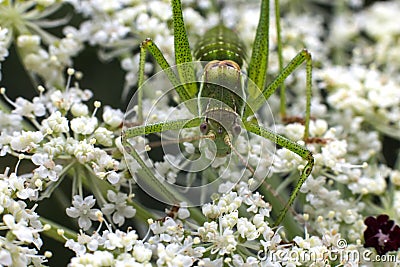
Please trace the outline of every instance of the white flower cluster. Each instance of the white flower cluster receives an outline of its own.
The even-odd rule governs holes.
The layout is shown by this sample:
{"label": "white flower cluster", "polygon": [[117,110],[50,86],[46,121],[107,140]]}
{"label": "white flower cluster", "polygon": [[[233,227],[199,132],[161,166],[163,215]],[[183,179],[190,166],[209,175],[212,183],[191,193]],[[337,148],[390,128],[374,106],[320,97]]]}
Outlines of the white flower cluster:
{"label": "white flower cluster", "polygon": [[[14,173],[9,174],[9,168],[7,168],[4,174],[0,174],[1,202],[0,212],[2,220],[1,227],[6,234],[2,234],[0,238],[2,245],[0,251],[0,264],[3,266],[38,266],[45,263],[50,254],[44,255],[39,255],[39,251],[44,243],[39,234],[44,230],[48,229],[48,225],[44,226],[39,220],[39,216],[35,211],[35,207],[29,209],[26,203],[14,197],[15,192],[22,192],[24,189],[24,178],[18,176]],[[21,193],[23,200],[25,197]]]}
{"label": "white flower cluster", "polygon": [[[337,62],[326,61],[321,69],[317,71],[316,75],[321,82],[319,87],[329,92],[327,100],[330,108],[338,110],[342,117],[357,118],[358,122],[368,124],[378,131],[396,139],[400,139],[400,109],[400,80],[397,74],[399,70],[398,57],[400,53],[398,44],[400,36],[399,31],[396,26],[399,19],[397,15],[400,10],[400,4],[396,1],[386,1],[388,2],[377,3],[350,16],[343,14],[332,21],[330,26],[333,30],[333,34],[329,39],[328,43]],[[342,51],[349,51],[350,56],[344,55]]]}
{"label": "white flower cluster", "polygon": [[[184,220],[190,215],[186,208],[179,208],[176,219],[169,217],[156,221],[150,220],[150,229],[152,236],[146,241],[139,241],[134,231],[124,233],[118,230],[114,233],[106,231],[100,236],[96,234],[85,238],[78,238],[78,242],[68,240],[68,246],[77,253],[77,257],[71,260],[71,266],[80,266],[75,264],[86,262],[95,264],[103,259],[107,259],[115,265],[140,263],[144,266],[149,266],[151,257],[157,256],[157,266],[193,266],[196,262],[201,266],[221,266],[222,262],[229,263],[233,262],[237,264],[246,262],[254,265],[260,263],[256,255],[245,258],[235,253],[242,249],[246,251],[246,247],[257,248],[256,239],[260,237],[264,241],[266,249],[280,241],[269,226],[266,219],[269,215],[270,207],[258,193],[253,194],[246,188],[246,184],[240,184],[240,193],[232,192],[223,196],[214,203],[203,206],[203,214],[211,220],[196,229]],[[239,216],[238,209],[246,207],[252,210],[250,218]],[[116,258],[111,259],[108,251],[112,251]],[[98,248],[103,247],[104,252],[99,254]],[[93,257],[98,254],[99,258]],[[211,255],[207,256],[210,251]]]}
{"label": "white flower cluster", "polygon": [[28,1],[22,1],[2,2],[2,6],[0,9],[0,62],[7,56],[10,45],[14,42],[16,48],[25,68],[33,74],[37,75],[43,79],[47,86],[56,86],[60,87],[64,85],[64,69],[68,66],[72,65],[72,57],[77,55],[83,47],[79,41],[71,35],[66,35],[60,39],[44,29],[54,27],[66,24],[69,21],[67,17],[50,21],[46,18],[57,12],[64,4],[59,1],[48,1],[30,0]]}
{"label": "white flower cluster", "polygon": [[7,39],[8,29],[6,28],[1,28],[0,26],[0,61],[4,61],[6,57],[7,57],[9,53],[7,48],[8,44],[7,43]]}
{"label": "white flower cluster", "polygon": [[41,37],[38,35],[19,35],[17,41],[18,47],[21,51],[23,63],[28,69],[42,77],[46,80],[46,85],[55,85],[60,86],[64,84],[64,77],[63,72],[66,67],[72,65],[72,61],[71,58],[77,55],[82,48],[82,45],[70,35],[59,40],[49,45],[48,49],[40,47]]}
{"label": "white flower cluster", "polygon": [[[173,53],[174,49],[171,25],[171,15],[172,11],[170,2],[166,1],[137,1],[127,0],[109,1],[87,0],[82,1],[70,0],[64,0],[74,6],[76,12],[83,14],[87,19],[76,28],[69,26],[65,28],[67,36],[71,35],[82,43],[87,42],[91,45],[97,45],[105,49],[99,56],[104,59],[109,59],[115,57],[121,57],[121,68],[126,71],[125,82],[125,94],[127,94],[127,90],[136,85],[139,62],[139,54],[132,54],[143,40],[150,37],[159,47],[168,61],[172,64],[174,59]],[[190,0],[182,1],[186,27],[188,31],[194,33],[189,37],[194,39],[199,36],[208,28],[218,22],[218,18],[217,14],[212,12],[212,1],[208,0],[202,1],[197,4]],[[146,69],[148,74],[152,68],[149,62]],[[211,13],[206,17],[200,14]]]}
{"label": "white flower cluster", "polygon": [[[19,160],[14,172],[9,173],[9,167],[0,178],[3,189],[0,198],[2,199],[1,212],[3,216],[4,228],[12,232],[14,237],[4,242],[1,265],[26,266],[33,263],[46,261],[45,257],[35,255],[42,244],[39,233],[45,230],[34,210],[29,210],[23,200],[37,201],[51,196],[53,192],[57,192],[58,185],[67,177],[75,177],[71,174],[81,172],[84,167],[87,171],[81,174],[85,176],[74,181],[75,186],[72,190],[77,193],[73,196],[72,206],[66,210],[67,215],[78,220],[79,227],[84,230],[89,230],[93,221],[102,221],[102,213],[99,209],[91,208],[97,203],[93,196],[83,197],[81,191],[82,183],[94,183],[99,187],[102,180],[107,180],[109,185],[115,185],[107,192],[103,192],[108,200],[103,202],[103,211],[105,216],[110,216],[110,221],[118,225],[124,224],[126,218],[134,217],[136,211],[131,205],[126,203],[131,201],[126,194],[119,192],[114,192],[121,184],[126,182],[124,170],[120,168],[120,161],[112,157],[110,151],[116,151],[114,140],[119,134],[122,125],[123,113],[119,110],[105,106],[101,122],[95,115],[101,104],[95,100],[95,111],[89,114],[89,107],[84,103],[92,97],[92,92],[88,90],[81,90],[77,84],[73,87],[67,86],[66,92],[54,89],[45,92],[43,87],[39,86],[40,95],[29,101],[19,96],[14,102],[6,96],[5,88],[1,88],[2,97],[14,108],[9,113],[1,112],[1,119],[2,131],[0,137],[1,156],[11,155],[16,156]],[[17,170],[31,165],[32,171],[22,174]],[[37,249],[28,249],[23,246],[31,242]],[[69,80],[75,72],[69,68]],[[98,192],[102,191],[92,186],[91,189]]]}
{"label": "white flower cluster", "polygon": [[324,82],[323,86],[326,86],[327,90],[332,91],[327,99],[328,102],[331,107],[340,111],[353,112],[353,114],[346,114],[355,117],[360,116],[363,120],[361,121],[369,124],[378,130],[396,138],[400,138],[400,81],[397,79],[393,79],[377,70],[369,68],[364,65],[359,65],[355,64],[349,67],[341,66],[336,66],[321,70],[318,74]]}
{"label": "white flower cluster", "polygon": [[[115,137],[115,131],[119,131],[119,127],[122,123],[123,115],[121,111],[106,107],[104,114],[104,123],[100,125],[94,113],[89,115],[87,106],[82,103],[90,98],[93,94],[88,90],[82,90],[77,87],[71,87],[67,91],[51,90],[34,98],[32,102],[19,97],[15,102],[8,100],[13,107],[12,114],[17,117],[20,122],[24,117],[29,118],[36,129],[27,130],[19,130],[19,126],[12,132],[3,131],[1,135],[1,144],[2,154],[9,153],[16,155],[26,155],[26,159],[31,159],[34,164],[38,166],[27,182],[28,186],[35,188],[34,181],[38,178],[48,178],[52,181],[57,181],[62,170],[61,166],[54,163],[59,159],[67,160],[74,158],[77,162],[88,165],[99,178],[105,178],[118,184],[119,179],[118,170],[119,162],[111,157],[107,152],[100,147],[110,147]],[[65,114],[71,112],[72,119],[68,120]],[[44,116],[48,117],[39,121],[38,118]],[[71,137],[70,133],[74,134],[75,138]],[[78,136],[86,137],[80,140]],[[111,111],[112,116],[108,115]],[[3,96],[5,91],[3,87]],[[29,198],[38,198],[33,196]]]}
{"label": "white flower cluster", "polygon": [[138,238],[138,234],[134,230],[126,232],[111,229],[109,230],[105,230],[101,235],[97,233],[90,235],[82,233],[78,236],[77,241],[70,239],[66,241],[66,246],[75,252],[76,256],[71,259],[69,266],[75,266],[77,267],[85,265],[100,266],[141,266],[148,267],[152,266],[150,262],[152,254],[149,244],[145,244],[140,240]]}

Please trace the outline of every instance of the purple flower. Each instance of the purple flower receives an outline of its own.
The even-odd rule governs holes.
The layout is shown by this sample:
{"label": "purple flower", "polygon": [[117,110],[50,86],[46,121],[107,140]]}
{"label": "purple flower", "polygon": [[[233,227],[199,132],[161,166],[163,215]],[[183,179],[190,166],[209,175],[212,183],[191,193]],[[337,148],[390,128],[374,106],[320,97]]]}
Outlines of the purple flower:
{"label": "purple flower", "polygon": [[389,251],[396,251],[400,246],[400,227],[395,224],[393,220],[389,220],[389,215],[380,215],[376,218],[371,216],[366,218],[364,222],[367,228],[364,232],[364,241],[365,239],[364,247],[374,247],[379,255],[385,254]]}

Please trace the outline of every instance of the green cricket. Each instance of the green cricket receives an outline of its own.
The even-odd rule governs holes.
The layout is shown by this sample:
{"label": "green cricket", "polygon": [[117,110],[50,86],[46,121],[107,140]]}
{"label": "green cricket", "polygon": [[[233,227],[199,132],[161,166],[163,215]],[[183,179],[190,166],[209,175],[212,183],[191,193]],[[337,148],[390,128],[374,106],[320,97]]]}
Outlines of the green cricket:
{"label": "green cricket", "polygon": [[[309,137],[310,107],[311,103],[312,67],[311,54],[305,49],[301,50],[285,67],[282,62],[282,46],[280,38],[279,7],[279,1],[275,0],[275,12],[278,40],[277,44],[280,62],[280,73],[270,82],[266,83],[266,74],[268,65],[269,45],[269,0],[262,0],[259,21],[247,69],[247,80],[243,82],[240,79],[245,57],[244,48],[236,33],[222,24],[208,30],[201,41],[195,46],[195,50],[191,51],[183,17],[181,4],[180,0],[172,0],[175,59],[177,66],[177,74],[172,71],[170,65],[156,44],[150,39],[146,39],[141,45],[138,88],[144,83],[145,55],[150,52],[162,69],[166,72],[178,95],[181,102],[194,101],[198,99],[215,99],[221,105],[211,105],[209,101],[199,101],[198,107],[187,107],[196,117],[192,119],[182,119],[129,127],[122,132],[122,143],[127,153],[137,161],[146,177],[172,202],[178,202],[176,195],[157,179],[128,140],[133,137],[171,130],[179,130],[184,128],[199,127],[202,137],[211,140],[215,143],[217,157],[223,157],[235,150],[234,146],[235,140],[239,133],[244,130],[264,138],[295,153],[307,162],[287,202],[279,214],[273,225],[278,226],[293,203],[302,185],[312,171],[314,163],[314,157],[308,149],[301,145],[260,125],[255,118],[256,111],[261,108],[268,98],[279,88],[281,95],[281,116],[285,116],[285,100],[284,81],[290,75],[301,65],[305,62],[306,80],[305,88],[306,106],[304,120],[305,129],[303,138],[306,142]],[[200,85],[195,82],[195,70],[190,64],[194,61],[209,61],[204,67],[203,79],[204,83]],[[142,92],[139,92],[138,109],[138,116],[139,124],[143,122],[142,105]],[[226,87],[235,87],[234,91]]]}

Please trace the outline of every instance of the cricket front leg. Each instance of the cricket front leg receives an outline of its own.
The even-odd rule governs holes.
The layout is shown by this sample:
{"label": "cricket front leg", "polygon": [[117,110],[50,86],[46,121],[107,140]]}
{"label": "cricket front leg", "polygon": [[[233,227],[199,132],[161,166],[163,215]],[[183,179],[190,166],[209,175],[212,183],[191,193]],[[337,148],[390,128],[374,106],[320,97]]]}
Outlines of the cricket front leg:
{"label": "cricket front leg", "polygon": [[[137,151],[129,141],[130,138],[153,133],[160,133],[169,130],[176,130],[198,126],[202,122],[201,118],[196,118],[192,119],[186,119],[156,123],[147,125],[143,125],[130,128],[127,129],[122,132],[121,140],[124,151],[124,155],[129,167],[129,161],[133,158],[140,166],[139,174],[143,180],[140,180],[140,184],[144,190],[157,199],[171,205],[176,205],[185,200],[179,198],[179,193],[172,189],[167,182],[162,181],[158,178],[157,178],[153,172],[141,157]],[[134,172],[138,170],[130,170]]]}
{"label": "cricket front leg", "polygon": [[[309,137],[309,127],[311,107],[312,85],[312,60],[311,55],[305,48],[303,50],[299,52],[268,86],[264,88],[260,94],[253,100],[250,102],[252,103],[251,108],[256,111],[265,103],[268,99],[284,82],[288,76],[292,74],[295,70],[305,62],[306,64],[306,108],[304,122],[305,128],[303,138],[306,142]],[[245,111],[245,117],[251,116],[252,111],[250,109]],[[284,117],[286,116],[286,112],[284,109],[282,116]]]}

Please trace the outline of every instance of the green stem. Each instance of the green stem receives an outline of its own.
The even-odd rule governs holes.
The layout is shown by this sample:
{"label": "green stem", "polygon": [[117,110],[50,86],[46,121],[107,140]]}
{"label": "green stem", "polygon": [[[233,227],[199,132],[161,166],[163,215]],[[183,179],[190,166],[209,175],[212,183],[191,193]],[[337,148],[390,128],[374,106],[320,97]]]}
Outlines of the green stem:
{"label": "green stem", "polygon": [[[297,235],[301,235],[302,231],[298,221],[295,220],[295,211],[290,207],[290,215],[285,217],[282,222],[282,226],[283,225],[288,238],[292,238]],[[259,188],[260,193],[265,196],[265,200],[271,204],[272,208],[272,213],[277,217],[280,212],[283,208],[285,203],[280,200],[270,191],[265,186],[261,185]],[[271,177],[268,182],[272,188],[278,188],[282,182],[282,178],[280,177]],[[286,191],[277,190],[278,195],[285,195],[285,194],[289,195],[291,193]],[[283,181],[285,184],[286,179]]]}
{"label": "green stem", "polygon": [[[41,216],[39,219],[40,220],[42,224],[47,224],[51,226],[49,230],[41,232],[45,235],[53,239],[62,243],[65,243],[65,238],[70,239],[77,240],[77,238],[78,234],[74,231],[50,220],[45,218]],[[58,229],[63,230],[63,236],[60,236],[57,231],[60,230]]]}
{"label": "green stem", "polygon": [[148,219],[155,218],[156,216],[152,213],[149,210],[149,209],[144,206],[140,203],[136,201],[130,201],[127,203],[136,209],[136,214],[134,218],[147,223]]}
{"label": "green stem", "polygon": [[[282,42],[281,34],[280,15],[280,9],[279,0],[275,0],[275,20],[276,24],[277,44],[278,55],[279,65],[279,73],[282,72],[283,68],[283,63]],[[280,112],[282,117],[286,117],[286,89],[284,81],[281,85],[280,90]]]}

